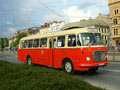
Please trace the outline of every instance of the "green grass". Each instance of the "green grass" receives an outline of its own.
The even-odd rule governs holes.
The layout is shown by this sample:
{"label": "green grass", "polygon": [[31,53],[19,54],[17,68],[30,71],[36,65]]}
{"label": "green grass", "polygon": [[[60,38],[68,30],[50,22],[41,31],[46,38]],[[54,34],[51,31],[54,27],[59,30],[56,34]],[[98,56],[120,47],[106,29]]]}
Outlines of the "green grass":
{"label": "green grass", "polygon": [[78,78],[73,77],[75,76],[69,75],[61,71],[53,69],[43,67],[35,66],[21,65],[17,65],[2,61],[0,61],[0,90],[103,90],[103,89],[95,87],[89,84],[82,79]]}

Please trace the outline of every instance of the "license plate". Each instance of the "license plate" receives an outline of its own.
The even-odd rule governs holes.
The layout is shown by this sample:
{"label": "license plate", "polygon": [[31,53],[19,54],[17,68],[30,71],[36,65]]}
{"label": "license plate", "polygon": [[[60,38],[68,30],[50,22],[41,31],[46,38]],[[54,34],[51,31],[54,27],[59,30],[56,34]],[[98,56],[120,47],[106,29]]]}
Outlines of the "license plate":
{"label": "license plate", "polygon": [[99,63],[99,66],[103,66],[104,64],[105,63],[101,63],[100,65]]}

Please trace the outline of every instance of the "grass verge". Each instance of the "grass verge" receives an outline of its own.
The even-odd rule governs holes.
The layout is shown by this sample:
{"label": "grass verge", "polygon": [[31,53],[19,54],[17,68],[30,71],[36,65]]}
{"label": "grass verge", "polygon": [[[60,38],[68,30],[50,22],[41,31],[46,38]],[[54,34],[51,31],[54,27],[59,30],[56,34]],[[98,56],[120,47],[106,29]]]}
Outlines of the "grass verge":
{"label": "grass verge", "polygon": [[53,69],[41,67],[36,66],[20,65],[12,64],[7,62],[1,61],[0,62],[0,90],[103,90],[103,89],[96,87],[93,86],[89,84],[82,79],[79,78],[79,79],[65,73],[61,71],[58,71]]}

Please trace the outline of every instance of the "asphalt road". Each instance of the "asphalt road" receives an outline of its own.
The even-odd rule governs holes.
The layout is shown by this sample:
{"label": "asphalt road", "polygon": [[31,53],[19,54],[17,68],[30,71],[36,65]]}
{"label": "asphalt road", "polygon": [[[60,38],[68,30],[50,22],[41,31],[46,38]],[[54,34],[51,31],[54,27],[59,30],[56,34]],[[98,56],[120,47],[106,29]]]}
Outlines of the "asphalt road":
{"label": "asphalt road", "polygon": [[[80,72],[79,72],[75,75],[74,76],[78,78],[81,77],[88,82],[96,86],[104,88],[107,90],[120,90],[120,62],[109,62],[108,66],[104,68],[99,68],[99,69],[96,73]],[[19,64],[24,64],[20,62],[19,62],[17,58],[17,54],[15,53],[0,53],[0,60],[4,60],[12,63]]]}

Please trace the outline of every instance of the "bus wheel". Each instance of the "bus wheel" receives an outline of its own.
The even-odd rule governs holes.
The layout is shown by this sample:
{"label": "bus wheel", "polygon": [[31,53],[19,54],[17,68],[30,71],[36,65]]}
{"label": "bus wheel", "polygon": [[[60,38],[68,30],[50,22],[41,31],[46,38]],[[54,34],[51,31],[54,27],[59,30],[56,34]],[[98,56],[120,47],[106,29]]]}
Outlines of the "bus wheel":
{"label": "bus wheel", "polygon": [[74,74],[74,68],[72,62],[69,60],[67,60],[63,62],[63,70],[68,73],[70,74]]}
{"label": "bus wheel", "polygon": [[32,61],[30,57],[27,58],[27,63],[28,65],[32,65]]}
{"label": "bus wheel", "polygon": [[94,68],[89,69],[89,72],[96,72],[98,69],[98,67],[94,67]]}

